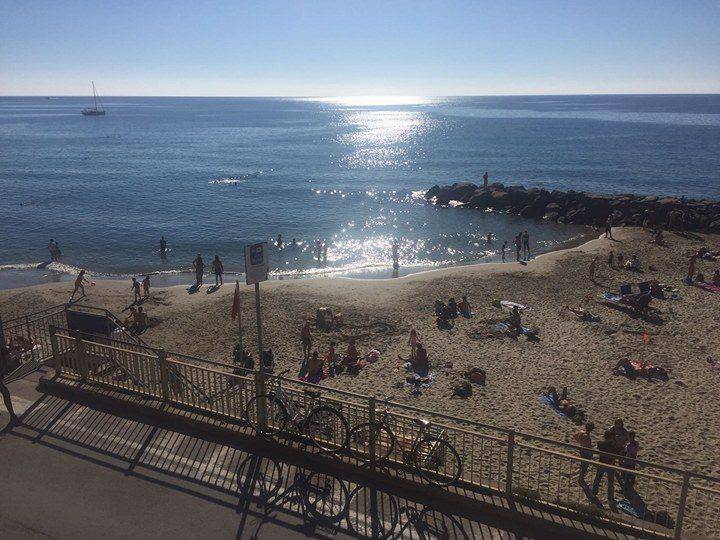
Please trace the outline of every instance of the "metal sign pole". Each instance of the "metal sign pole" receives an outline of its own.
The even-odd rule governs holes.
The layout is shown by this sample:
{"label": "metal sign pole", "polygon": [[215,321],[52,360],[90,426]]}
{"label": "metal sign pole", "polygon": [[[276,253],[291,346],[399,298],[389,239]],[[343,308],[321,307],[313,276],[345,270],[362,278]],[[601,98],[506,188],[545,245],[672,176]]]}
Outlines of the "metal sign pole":
{"label": "metal sign pole", "polygon": [[241,361],[243,357],[243,338],[242,334],[241,311],[241,302],[240,295],[239,280],[236,280],[236,289],[235,293],[237,300],[237,308],[238,330],[238,342],[240,351]]}
{"label": "metal sign pole", "polygon": [[260,297],[260,290],[259,283],[255,282],[255,292],[256,312],[257,324],[258,346],[258,364],[262,369],[263,351],[262,328],[261,320]]}

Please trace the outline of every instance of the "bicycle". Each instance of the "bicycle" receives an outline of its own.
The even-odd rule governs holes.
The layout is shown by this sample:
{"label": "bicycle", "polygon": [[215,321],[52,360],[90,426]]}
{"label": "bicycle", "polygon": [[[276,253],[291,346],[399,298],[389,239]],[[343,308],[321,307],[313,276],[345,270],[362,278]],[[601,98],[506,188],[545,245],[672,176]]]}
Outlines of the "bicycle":
{"label": "bicycle", "polygon": [[[443,429],[436,435],[431,434],[432,423],[423,419],[414,419],[414,423],[419,426],[417,434],[413,439],[400,446],[403,462],[413,467],[422,478],[437,486],[448,486],[457,482],[462,473],[462,461],[458,453],[448,440],[447,430]],[[376,422],[356,425],[349,433],[349,448],[362,456],[370,456],[371,444],[375,446],[375,460],[380,462],[388,460],[398,445],[397,437],[389,425],[390,412],[386,404],[384,410],[378,412]]]}
{"label": "bicycle", "polygon": [[320,398],[320,392],[305,389],[303,403],[299,403],[282,388],[282,377],[291,370],[286,370],[278,375],[274,391],[252,397],[248,401],[245,407],[245,419],[252,429],[262,436],[275,436],[284,431],[289,423],[301,433],[308,436],[321,451],[335,454],[347,446],[349,435],[349,424],[340,411],[330,405],[324,404],[313,406]]}
{"label": "bicycle", "polygon": [[415,529],[420,539],[425,540],[436,539],[440,540],[461,539],[469,539],[469,536],[462,526],[462,523],[452,516],[438,512],[425,506],[419,513],[416,508],[408,507],[404,507],[399,511],[407,516],[407,522],[399,529],[396,538],[402,538],[404,531],[411,527]]}

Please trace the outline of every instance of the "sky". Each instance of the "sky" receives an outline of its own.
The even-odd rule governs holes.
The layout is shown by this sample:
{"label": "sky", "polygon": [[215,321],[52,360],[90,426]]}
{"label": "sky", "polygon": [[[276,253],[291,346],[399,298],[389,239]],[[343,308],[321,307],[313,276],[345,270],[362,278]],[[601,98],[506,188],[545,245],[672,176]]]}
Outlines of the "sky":
{"label": "sky", "polygon": [[441,95],[579,94],[600,93],[720,93],[720,0],[696,0],[452,1],[323,1],[57,0],[0,0],[0,95],[87,95],[93,79],[103,95],[240,96]]}

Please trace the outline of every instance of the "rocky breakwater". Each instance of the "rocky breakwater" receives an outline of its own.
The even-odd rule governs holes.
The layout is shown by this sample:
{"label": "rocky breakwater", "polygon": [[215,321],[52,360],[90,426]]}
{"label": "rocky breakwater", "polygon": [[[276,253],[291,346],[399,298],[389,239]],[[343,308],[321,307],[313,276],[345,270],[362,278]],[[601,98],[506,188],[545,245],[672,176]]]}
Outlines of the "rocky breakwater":
{"label": "rocky breakwater", "polygon": [[606,195],[572,191],[547,190],[535,188],[527,189],[522,186],[506,186],[500,183],[494,183],[485,188],[469,183],[456,183],[440,187],[436,185],[425,193],[426,200],[440,206],[452,205],[463,208],[501,211],[529,218],[543,219],[554,222],[596,226],[603,226],[611,215],[615,226],[645,226],[705,232],[720,233],[720,202],[709,200],[691,200],[682,198],[635,195]]}

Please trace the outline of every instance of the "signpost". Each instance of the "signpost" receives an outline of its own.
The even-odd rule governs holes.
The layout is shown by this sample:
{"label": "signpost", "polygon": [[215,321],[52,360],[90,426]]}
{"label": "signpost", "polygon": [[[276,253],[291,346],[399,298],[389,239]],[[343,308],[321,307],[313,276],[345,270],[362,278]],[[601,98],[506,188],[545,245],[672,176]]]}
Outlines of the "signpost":
{"label": "signpost", "polygon": [[246,284],[250,285],[255,284],[255,296],[257,325],[258,343],[258,362],[261,367],[263,366],[263,350],[259,283],[268,279],[269,264],[268,261],[268,242],[263,242],[250,245],[245,245],[245,264]]}

